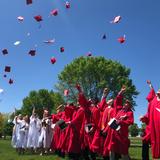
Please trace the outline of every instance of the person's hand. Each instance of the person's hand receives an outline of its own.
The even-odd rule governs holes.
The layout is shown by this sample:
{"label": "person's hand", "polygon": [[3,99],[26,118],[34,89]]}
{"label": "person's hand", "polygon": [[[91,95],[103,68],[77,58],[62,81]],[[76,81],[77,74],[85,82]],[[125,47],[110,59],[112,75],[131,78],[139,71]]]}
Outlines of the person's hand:
{"label": "person's hand", "polygon": [[122,92],[125,92],[126,90],[126,86],[124,84],[121,89]]}
{"label": "person's hand", "polygon": [[125,116],[122,116],[118,119],[122,120],[125,120],[127,117],[127,115],[123,115]]}
{"label": "person's hand", "polygon": [[147,84],[150,85],[151,83],[151,81],[149,80],[147,80]]}
{"label": "person's hand", "polygon": [[104,88],[103,93],[104,95],[108,94],[109,90],[108,88]]}
{"label": "person's hand", "polygon": [[78,84],[76,84],[76,87],[79,92],[81,92],[81,86]]}
{"label": "person's hand", "polygon": [[142,116],[142,114],[139,118],[140,121],[143,122],[144,122],[145,116]]}

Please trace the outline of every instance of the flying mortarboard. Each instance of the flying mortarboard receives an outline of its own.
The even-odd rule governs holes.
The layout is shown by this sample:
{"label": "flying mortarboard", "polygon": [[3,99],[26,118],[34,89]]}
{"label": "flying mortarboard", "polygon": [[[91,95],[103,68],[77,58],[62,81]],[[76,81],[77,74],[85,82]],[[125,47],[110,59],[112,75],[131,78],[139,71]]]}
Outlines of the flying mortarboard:
{"label": "flying mortarboard", "polygon": [[26,0],[26,4],[28,5],[33,3],[32,0]]}
{"label": "flying mortarboard", "polygon": [[50,61],[53,65],[56,61],[56,58],[52,57],[50,60]]}
{"label": "flying mortarboard", "polygon": [[121,16],[117,16],[110,22],[113,23],[117,23],[121,20]]}
{"label": "flying mortarboard", "polygon": [[15,47],[16,46],[20,44],[22,42],[18,41],[15,41],[17,42],[14,42]]}
{"label": "flying mortarboard", "polygon": [[106,35],[105,33],[102,37],[103,40],[106,39]]}
{"label": "flying mortarboard", "polygon": [[60,47],[60,52],[64,52],[65,48],[64,50],[64,47]]}
{"label": "flying mortarboard", "polygon": [[20,21],[23,21],[24,19],[24,17],[23,16],[19,16],[16,18]]}
{"label": "flying mortarboard", "polygon": [[38,22],[42,21],[43,20],[41,15],[37,15],[33,17],[35,18],[34,19]]}
{"label": "flying mortarboard", "polygon": [[5,72],[10,72],[11,71],[11,67],[9,66],[5,66]]}
{"label": "flying mortarboard", "polygon": [[66,1],[65,5],[68,10],[70,7],[70,2]]}
{"label": "flying mortarboard", "polygon": [[88,51],[87,56],[92,56],[92,54],[93,53],[89,52]]}
{"label": "flying mortarboard", "polygon": [[2,51],[3,55],[4,55],[8,54],[8,50],[7,49],[3,49]]}
{"label": "flying mortarboard", "polygon": [[50,39],[48,40],[42,41],[47,44],[51,44],[55,42],[55,39]]}
{"label": "flying mortarboard", "polygon": [[9,84],[13,84],[13,80],[11,79],[9,79]]}
{"label": "flying mortarboard", "polygon": [[28,54],[32,56],[35,56],[36,54],[36,50],[30,50]]}
{"label": "flying mortarboard", "polygon": [[58,9],[55,9],[51,11],[50,14],[56,16],[58,15]]}
{"label": "flying mortarboard", "polygon": [[125,35],[121,37],[120,37],[117,39],[119,43],[124,43],[126,39],[125,36]]}

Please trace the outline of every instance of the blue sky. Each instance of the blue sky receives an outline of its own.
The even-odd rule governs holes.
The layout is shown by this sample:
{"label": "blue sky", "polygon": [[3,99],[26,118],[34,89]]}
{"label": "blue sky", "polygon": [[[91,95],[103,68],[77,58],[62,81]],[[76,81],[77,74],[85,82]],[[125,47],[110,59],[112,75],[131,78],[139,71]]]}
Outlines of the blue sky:
{"label": "blue sky", "polygon": [[[24,0],[0,0],[0,50],[7,48],[9,52],[7,56],[0,55],[0,88],[4,88],[4,93],[0,95],[0,112],[12,112],[14,107],[20,107],[23,99],[32,90],[37,90],[42,88],[53,89],[57,81],[57,76],[63,69],[65,65],[71,62],[74,58],[85,55],[90,50],[94,56],[103,56],[110,59],[118,61],[131,69],[131,77],[137,89],[140,93],[136,100],[137,104],[135,114],[135,122],[138,123],[138,117],[146,111],[147,105],[145,98],[149,90],[148,86],[146,84],[146,80],[150,79],[155,87],[156,91],[160,85],[159,66],[160,52],[159,54],[160,22],[159,20],[160,14],[159,10],[160,2],[159,0],[150,1],[152,0],[125,0],[121,1],[117,0],[70,0],[71,8],[66,10],[64,5],[65,1],[63,0],[33,0],[33,5],[26,5]],[[122,19],[120,23],[116,24],[109,23],[116,15],[121,15]],[[11,73],[7,74],[7,78],[3,78],[4,72],[4,66],[9,65],[12,67]],[[49,16],[51,9],[59,8],[59,14],[55,17]],[[55,44],[51,45],[44,44],[42,41],[53,38],[57,39],[56,40]],[[119,44],[116,39],[126,34],[126,42],[123,44]],[[40,24],[34,20],[33,16],[41,14],[43,18],[43,20]],[[36,49],[37,55],[34,57],[29,56],[28,53],[30,49]],[[53,56],[58,60],[54,65],[50,64],[50,59]],[[24,22],[21,23],[17,21],[17,16],[24,16]],[[14,79],[14,84],[9,86],[8,82],[9,77]],[[64,53],[60,53],[58,49],[62,46],[66,47]],[[105,40],[101,40],[101,37],[105,32],[108,38]],[[19,46],[14,46],[14,42],[18,40],[22,42]],[[30,36],[26,36],[29,31]],[[39,27],[41,23],[41,29]]]}

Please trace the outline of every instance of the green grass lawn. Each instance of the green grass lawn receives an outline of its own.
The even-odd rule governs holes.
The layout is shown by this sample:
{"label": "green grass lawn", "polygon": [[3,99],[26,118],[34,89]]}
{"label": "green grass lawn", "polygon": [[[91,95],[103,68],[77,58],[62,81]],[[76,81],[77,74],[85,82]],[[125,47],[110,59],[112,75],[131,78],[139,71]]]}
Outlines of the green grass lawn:
{"label": "green grass lawn", "polygon": [[[65,160],[54,155],[41,156],[37,155],[23,154],[25,155],[18,155],[15,150],[15,149],[12,148],[10,144],[10,140],[0,140],[0,160]],[[141,157],[141,142],[140,138],[131,138],[130,157],[131,155],[132,160],[139,160],[143,159]]]}

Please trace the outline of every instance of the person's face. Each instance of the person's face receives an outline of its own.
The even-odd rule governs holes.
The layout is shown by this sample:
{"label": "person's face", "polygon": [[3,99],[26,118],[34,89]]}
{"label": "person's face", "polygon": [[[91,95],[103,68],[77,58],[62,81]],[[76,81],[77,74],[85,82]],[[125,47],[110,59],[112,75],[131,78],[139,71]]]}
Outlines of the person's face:
{"label": "person's face", "polygon": [[124,105],[125,108],[131,108],[131,106],[130,102],[126,101]]}
{"label": "person's face", "polygon": [[157,93],[157,95],[160,99],[160,89]]}
{"label": "person's face", "polygon": [[24,118],[20,115],[19,118],[21,120]]}

